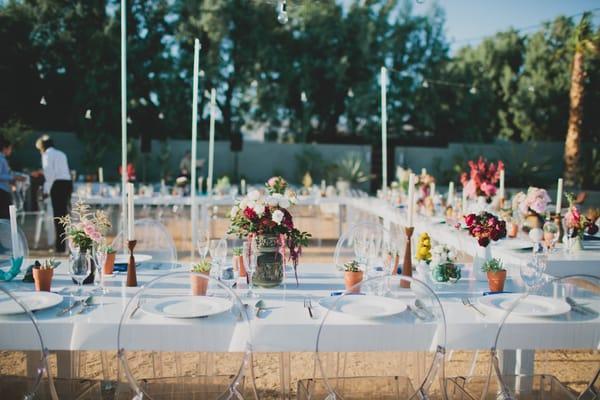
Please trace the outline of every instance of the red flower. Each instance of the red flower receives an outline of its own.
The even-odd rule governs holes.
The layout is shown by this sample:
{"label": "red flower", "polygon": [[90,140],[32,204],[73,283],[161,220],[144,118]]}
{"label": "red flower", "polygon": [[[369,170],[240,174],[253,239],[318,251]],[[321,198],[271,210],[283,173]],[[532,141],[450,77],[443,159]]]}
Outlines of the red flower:
{"label": "red flower", "polygon": [[472,226],[475,223],[476,219],[476,215],[474,214],[470,214],[466,216],[465,217],[465,222],[468,227]]}
{"label": "red flower", "polygon": [[588,234],[593,235],[594,235],[599,231],[599,227],[593,222],[592,221],[588,227]]}
{"label": "red flower", "polygon": [[491,240],[487,237],[480,237],[478,240],[478,244],[483,247],[487,247],[489,245],[490,241]]}
{"label": "red flower", "polygon": [[257,217],[257,215],[255,211],[249,207],[246,207],[244,211],[244,216],[248,219],[254,221]]}

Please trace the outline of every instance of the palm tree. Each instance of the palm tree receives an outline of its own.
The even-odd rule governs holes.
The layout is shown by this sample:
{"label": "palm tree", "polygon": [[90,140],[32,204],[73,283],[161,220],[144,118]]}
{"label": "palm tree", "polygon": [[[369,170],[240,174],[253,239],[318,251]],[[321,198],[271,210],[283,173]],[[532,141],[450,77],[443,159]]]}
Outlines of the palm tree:
{"label": "palm tree", "polygon": [[571,75],[570,100],[570,104],[567,137],[565,141],[564,158],[565,167],[564,174],[565,184],[568,186],[575,186],[580,180],[580,149],[583,119],[583,99],[585,91],[585,75],[586,75],[584,62],[586,53],[595,53],[597,50],[598,37],[594,37],[591,24],[591,13],[588,12],[583,14],[582,18],[576,29],[574,37],[574,43],[575,51],[573,59]]}

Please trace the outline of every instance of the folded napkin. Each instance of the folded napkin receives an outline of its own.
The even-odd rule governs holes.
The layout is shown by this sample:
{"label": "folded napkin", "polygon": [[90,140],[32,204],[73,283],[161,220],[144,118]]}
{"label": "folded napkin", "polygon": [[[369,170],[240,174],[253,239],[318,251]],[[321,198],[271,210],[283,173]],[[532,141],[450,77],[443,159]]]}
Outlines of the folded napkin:
{"label": "folded napkin", "polygon": [[128,264],[126,263],[115,263],[114,266],[114,271],[121,272],[126,272],[127,270]]}

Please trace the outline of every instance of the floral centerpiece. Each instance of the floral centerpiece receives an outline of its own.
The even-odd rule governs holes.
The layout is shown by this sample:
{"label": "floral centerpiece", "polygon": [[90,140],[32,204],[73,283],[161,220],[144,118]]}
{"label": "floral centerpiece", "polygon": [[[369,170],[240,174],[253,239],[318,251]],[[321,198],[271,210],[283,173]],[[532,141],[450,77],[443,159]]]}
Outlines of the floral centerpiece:
{"label": "floral centerpiece", "polygon": [[470,199],[475,199],[479,197],[484,197],[489,204],[497,191],[496,183],[497,184],[500,178],[500,171],[504,169],[504,165],[502,161],[498,161],[497,163],[489,162],[481,156],[477,161],[470,160],[468,163],[470,169],[469,173],[464,172],[461,176],[461,182],[466,195]]}
{"label": "floral centerpiece", "polygon": [[494,215],[488,212],[482,212],[478,214],[470,214],[465,217],[465,222],[471,236],[476,238],[480,247],[487,247],[491,241],[497,241],[505,237],[506,237],[506,223]]}
{"label": "floral centerpiece", "polygon": [[596,225],[595,221],[589,219],[580,212],[574,202],[574,195],[569,192],[566,196],[569,202],[569,207],[564,216],[564,224],[567,231],[564,235],[569,239],[576,239],[571,249],[578,250],[583,249],[583,242],[584,232],[593,235],[597,233],[599,229],[598,225]]}
{"label": "floral centerpiece", "polygon": [[450,281],[454,283],[460,279],[461,275],[460,268],[455,265],[456,253],[446,245],[441,244],[431,248],[431,256],[432,276],[435,281],[440,282],[446,282]]}
{"label": "floral centerpiece", "polygon": [[287,183],[282,177],[272,177],[266,184],[267,194],[254,190],[232,207],[230,214],[231,225],[228,233],[236,235],[241,238],[256,237],[258,251],[256,271],[254,277],[254,283],[259,286],[266,287],[271,287],[279,285],[283,278],[283,269],[287,250],[294,269],[297,284],[298,283],[297,266],[303,245],[307,247],[310,234],[299,230],[294,226],[293,217],[288,209],[297,201],[293,192],[287,190]]}
{"label": "floral centerpiece", "polygon": [[418,261],[422,261],[428,264],[430,263],[432,257],[431,250],[431,241],[429,236],[425,231],[419,235],[417,247],[415,257]]}
{"label": "floral centerpiece", "polygon": [[85,257],[92,257],[91,262],[92,266],[90,274],[84,281],[83,284],[94,283],[95,261],[92,253],[100,246],[105,246],[105,236],[111,226],[110,220],[103,210],[98,210],[92,211],[90,206],[82,201],[78,201],[74,206],[70,215],[58,218],[59,223],[65,228],[65,237],[61,239],[69,241],[69,247],[73,253],[73,258],[72,262],[86,262]]}
{"label": "floral centerpiece", "polygon": [[512,209],[525,219],[526,227],[527,229],[540,228],[543,224],[543,215],[547,212],[547,207],[551,200],[546,190],[535,187],[529,187],[526,193],[520,192],[515,195],[512,200]]}

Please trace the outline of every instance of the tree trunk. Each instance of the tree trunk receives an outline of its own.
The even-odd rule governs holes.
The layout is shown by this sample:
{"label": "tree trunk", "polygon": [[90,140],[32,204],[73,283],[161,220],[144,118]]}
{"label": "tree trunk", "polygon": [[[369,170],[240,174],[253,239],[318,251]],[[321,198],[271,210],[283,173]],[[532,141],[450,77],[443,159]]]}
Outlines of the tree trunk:
{"label": "tree trunk", "polygon": [[581,133],[583,117],[584,76],[585,78],[583,50],[576,50],[573,60],[570,93],[570,104],[568,126],[568,130],[565,142],[564,158],[565,168],[564,173],[565,185],[572,187],[577,185],[580,180],[580,155]]}

